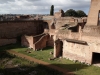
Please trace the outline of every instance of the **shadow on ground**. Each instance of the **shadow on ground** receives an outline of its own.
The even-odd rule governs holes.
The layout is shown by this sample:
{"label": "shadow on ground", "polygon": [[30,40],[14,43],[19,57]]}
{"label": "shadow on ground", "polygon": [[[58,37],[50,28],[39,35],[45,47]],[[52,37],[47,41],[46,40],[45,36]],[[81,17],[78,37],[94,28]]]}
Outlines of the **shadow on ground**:
{"label": "shadow on ground", "polygon": [[10,54],[5,51],[1,51],[3,52],[0,52],[0,75],[62,75],[62,73],[55,70],[49,68],[45,66],[38,64],[34,62],[31,62],[27,60],[14,56]]}
{"label": "shadow on ground", "polygon": [[[13,49],[24,48],[26,47],[22,47],[20,43],[16,43],[18,44],[11,44],[3,46],[0,46],[0,51]],[[47,47],[42,50],[49,50],[53,48],[54,47],[48,47],[50,46]]]}
{"label": "shadow on ground", "polygon": [[16,43],[18,44],[13,44],[2,46],[0,46],[0,51],[8,50],[13,49],[21,48],[25,48],[26,47],[22,47],[20,43]]}
{"label": "shadow on ground", "polygon": [[[89,66],[78,64],[57,64],[47,65],[47,67],[36,63],[32,62],[29,61],[15,56],[10,54],[5,51],[1,51],[3,52],[0,52],[0,75],[63,75],[62,71],[59,71],[58,68],[53,68],[50,66],[54,65],[60,67],[64,66],[62,67],[68,67],[68,71],[67,69],[63,69],[67,72],[74,72],[79,70],[84,69]],[[74,66],[76,67],[73,67]]]}
{"label": "shadow on ground", "polygon": [[[0,47],[0,75],[63,75],[61,72],[63,71],[57,72],[60,70],[56,71],[58,70],[55,68],[49,67],[53,65],[54,65],[56,66],[66,68],[64,69],[67,73],[67,71],[70,72],[75,72],[80,70],[83,69],[87,68],[89,66],[82,64],[77,64],[79,63],[73,64],[57,64],[47,65],[47,67],[33,62],[31,62],[27,60],[17,57],[6,52],[6,50],[8,50],[20,48],[24,48],[26,47],[21,47],[21,45],[19,44],[11,44],[13,45],[9,45]],[[47,47],[49,48],[45,48],[42,50],[49,50],[53,48],[51,47]]]}

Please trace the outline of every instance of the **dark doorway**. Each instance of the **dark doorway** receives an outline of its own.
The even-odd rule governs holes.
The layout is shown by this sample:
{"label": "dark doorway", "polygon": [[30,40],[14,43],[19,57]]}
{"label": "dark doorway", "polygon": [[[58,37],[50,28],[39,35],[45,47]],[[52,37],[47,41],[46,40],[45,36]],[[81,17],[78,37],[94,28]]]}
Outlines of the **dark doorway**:
{"label": "dark doorway", "polygon": [[44,29],[49,29],[48,23],[46,22],[44,22]]}
{"label": "dark doorway", "polygon": [[55,27],[54,22],[51,26],[51,29],[55,29]]}
{"label": "dark doorway", "polygon": [[93,52],[92,55],[92,64],[100,64],[100,53]]}
{"label": "dark doorway", "polygon": [[63,55],[63,42],[61,40],[59,43],[59,57]]}
{"label": "dark doorway", "polygon": [[100,25],[100,11],[99,9],[98,18],[98,25]]}
{"label": "dark doorway", "polygon": [[62,41],[58,39],[58,40],[55,41],[55,54],[54,52],[55,56],[56,57],[61,57],[63,53],[63,42]]}

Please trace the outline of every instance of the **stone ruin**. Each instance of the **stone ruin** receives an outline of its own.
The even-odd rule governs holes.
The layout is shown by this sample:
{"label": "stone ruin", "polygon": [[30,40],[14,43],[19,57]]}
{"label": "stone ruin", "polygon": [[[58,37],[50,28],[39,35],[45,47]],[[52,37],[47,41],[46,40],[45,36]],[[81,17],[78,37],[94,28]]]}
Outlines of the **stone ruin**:
{"label": "stone ruin", "polygon": [[[20,23],[24,28],[23,30],[22,26],[20,29],[17,28],[19,31],[19,33],[15,32],[16,33],[12,35],[14,39],[16,36],[17,35],[23,35],[21,38],[21,42],[22,46],[25,46],[37,51],[37,50],[41,50],[46,47],[49,46],[54,47],[54,57],[61,57],[75,61],[80,61],[78,62],[89,64],[87,65],[95,64],[99,65],[100,63],[100,59],[98,58],[100,55],[100,46],[99,48],[100,42],[99,38],[100,34],[99,17],[100,8],[99,10],[100,2],[99,0],[98,0],[92,0],[91,2],[91,6],[88,18],[86,17],[79,18],[73,17],[64,17],[64,15],[63,10],[59,10],[61,11],[55,13],[54,16],[43,16],[43,21],[29,21],[21,22],[23,21],[17,22],[13,22],[14,23]],[[12,34],[8,33],[10,34],[6,34],[6,37],[10,38],[12,37],[7,37]],[[6,22],[8,23],[7,24],[11,24],[13,23],[11,22]],[[6,24],[6,23],[2,23],[3,25],[7,25]],[[20,32],[21,28],[23,31],[24,32]],[[14,32],[16,29],[16,27],[15,25],[15,28]],[[25,33],[27,35],[24,35]],[[29,29],[26,28],[28,27]],[[23,25],[24,23],[24,27]]]}
{"label": "stone ruin", "polygon": [[88,15],[87,24],[88,25],[94,25],[95,26],[100,25],[100,0],[91,0],[91,5],[90,10]]}

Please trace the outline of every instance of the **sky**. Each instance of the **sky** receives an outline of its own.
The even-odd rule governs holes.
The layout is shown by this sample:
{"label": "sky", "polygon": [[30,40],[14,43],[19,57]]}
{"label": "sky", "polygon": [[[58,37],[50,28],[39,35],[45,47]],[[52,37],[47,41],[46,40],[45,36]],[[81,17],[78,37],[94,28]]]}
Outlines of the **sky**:
{"label": "sky", "polygon": [[54,5],[54,11],[56,12],[60,10],[61,9],[63,9],[65,11],[69,9],[73,9],[77,11],[78,10],[82,10],[87,14],[88,14],[90,6],[90,1],[92,0],[0,0],[0,14],[49,14],[50,13],[50,9],[51,5]]}

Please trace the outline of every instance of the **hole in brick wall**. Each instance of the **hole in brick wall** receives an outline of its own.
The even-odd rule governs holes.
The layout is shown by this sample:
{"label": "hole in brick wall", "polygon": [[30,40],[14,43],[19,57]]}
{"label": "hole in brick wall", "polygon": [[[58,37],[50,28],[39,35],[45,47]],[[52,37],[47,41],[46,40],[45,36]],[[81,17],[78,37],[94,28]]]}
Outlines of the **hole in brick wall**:
{"label": "hole in brick wall", "polygon": [[79,28],[78,30],[79,26],[77,26],[73,27],[67,28],[73,32],[78,32]]}
{"label": "hole in brick wall", "polygon": [[100,64],[100,53],[93,52],[92,55],[92,64]]}

